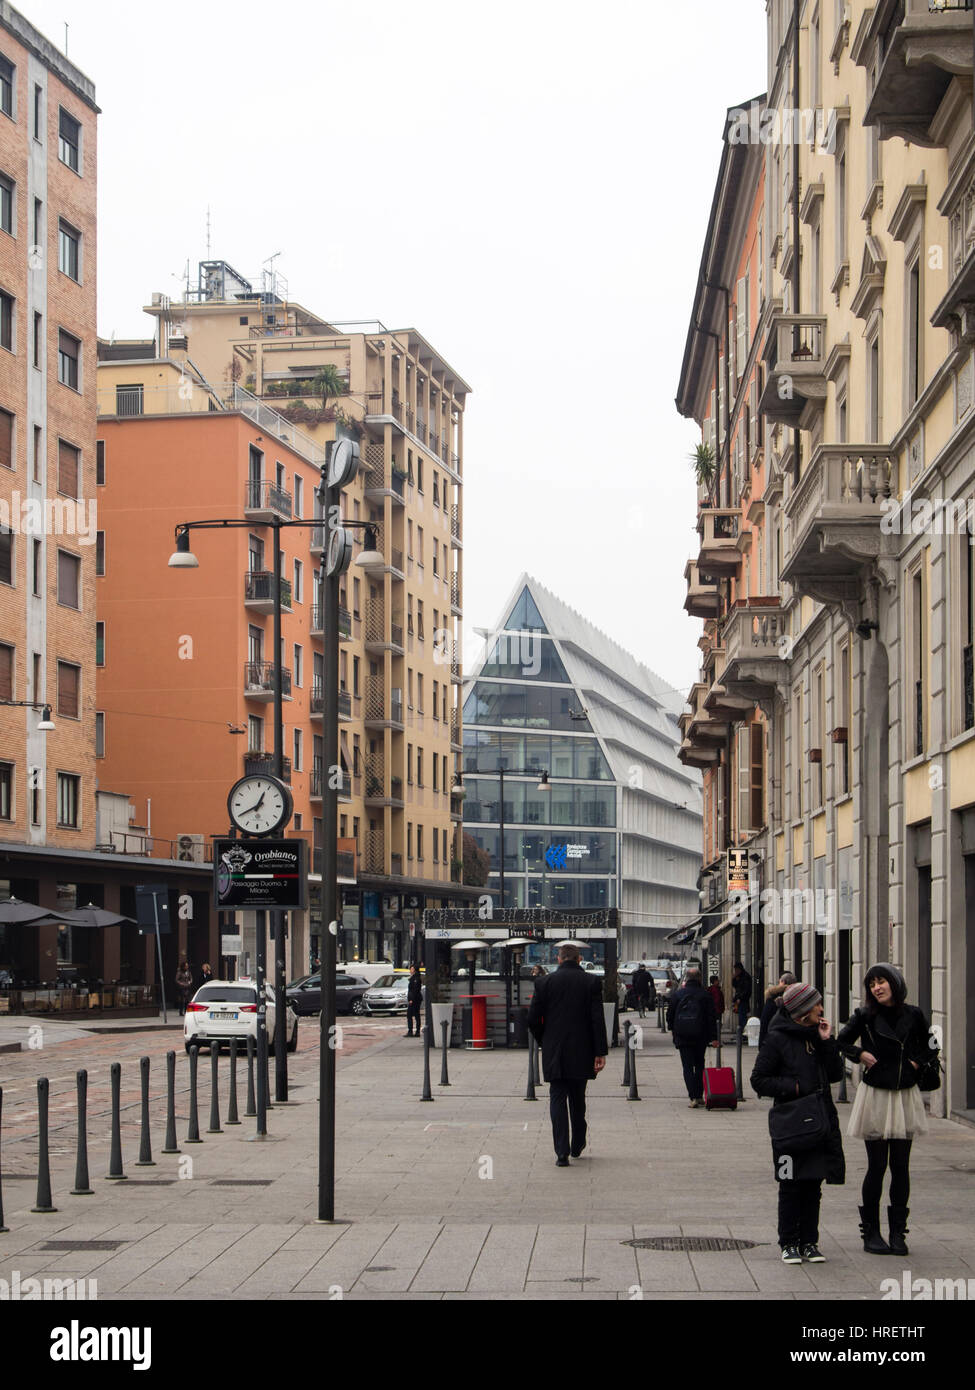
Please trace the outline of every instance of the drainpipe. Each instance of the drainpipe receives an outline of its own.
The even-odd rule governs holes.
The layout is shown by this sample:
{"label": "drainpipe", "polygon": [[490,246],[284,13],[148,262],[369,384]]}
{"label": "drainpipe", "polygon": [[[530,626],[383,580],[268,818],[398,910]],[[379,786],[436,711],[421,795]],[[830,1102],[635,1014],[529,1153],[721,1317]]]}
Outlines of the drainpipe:
{"label": "drainpipe", "polygon": [[[793,260],[791,280],[792,286],[792,310],[795,315],[800,314],[800,199],[799,176],[799,143],[794,137],[793,156],[792,221],[793,231]],[[799,97],[800,83],[800,41],[799,36],[800,0],[794,0],[793,25],[793,59],[792,92],[793,108],[796,113],[801,109]],[[800,431],[798,427],[794,430],[793,484],[798,484],[800,473]],[[796,124],[795,119],[791,124],[795,137]]]}
{"label": "drainpipe", "polygon": [[[730,507],[730,422],[731,412],[730,389],[730,349],[728,324],[730,311],[730,288],[717,282],[705,280],[704,284],[706,288],[719,290],[724,296],[724,344],[725,408],[724,415],[725,433],[724,506]],[[720,478],[718,504],[721,505]],[[720,335],[708,334],[716,338]],[[720,369],[716,362],[716,371]]]}

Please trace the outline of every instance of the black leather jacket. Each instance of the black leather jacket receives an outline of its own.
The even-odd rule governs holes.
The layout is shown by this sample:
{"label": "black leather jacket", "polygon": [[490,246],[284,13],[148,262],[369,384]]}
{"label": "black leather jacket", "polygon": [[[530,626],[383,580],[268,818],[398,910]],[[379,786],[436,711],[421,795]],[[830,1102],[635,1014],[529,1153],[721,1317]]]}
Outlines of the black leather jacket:
{"label": "black leather jacket", "polygon": [[937,1048],[931,1046],[929,1023],[918,1007],[904,1004],[899,1014],[889,1009],[878,1009],[872,1018],[863,1007],[858,1008],[836,1038],[841,1052],[856,1063],[865,1050],[877,1059],[875,1065],[863,1071],[864,1084],[883,1089],[908,1089],[917,1084],[918,1073],[912,1062],[922,1064],[937,1054]]}

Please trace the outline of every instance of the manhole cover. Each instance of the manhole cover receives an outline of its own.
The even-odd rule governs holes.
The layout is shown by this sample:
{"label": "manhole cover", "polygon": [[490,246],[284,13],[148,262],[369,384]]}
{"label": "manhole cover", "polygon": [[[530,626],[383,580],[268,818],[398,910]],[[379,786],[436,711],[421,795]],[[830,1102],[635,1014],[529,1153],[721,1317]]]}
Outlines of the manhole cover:
{"label": "manhole cover", "polygon": [[44,1251],[55,1252],[62,1252],[116,1250],[122,1247],[127,1242],[108,1240],[63,1240],[45,1242],[39,1248]]}
{"label": "manhole cover", "polygon": [[271,1180],[242,1179],[240,1180],[214,1180],[210,1185],[225,1187],[262,1187],[271,1185]]}
{"label": "manhole cover", "polygon": [[760,1243],[736,1238],[687,1236],[669,1236],[631,1239],[621,1243],[639,1249],[670,1252],[708,1252],[741,1250],[754,1248]]}

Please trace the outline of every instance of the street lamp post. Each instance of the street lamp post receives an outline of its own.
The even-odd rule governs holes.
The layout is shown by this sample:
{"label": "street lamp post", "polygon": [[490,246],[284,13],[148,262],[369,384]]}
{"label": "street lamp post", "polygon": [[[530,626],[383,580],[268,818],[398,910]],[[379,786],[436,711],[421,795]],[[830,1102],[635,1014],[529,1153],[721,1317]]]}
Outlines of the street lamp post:
{"label": "street lamp post", "polygon": [[0,699],[0,706],[5,707],[30,709],[43,715],[37,726],[37,732],[51,732],[56,729],[52,717],[52,709],[50,705],[39,702]]}

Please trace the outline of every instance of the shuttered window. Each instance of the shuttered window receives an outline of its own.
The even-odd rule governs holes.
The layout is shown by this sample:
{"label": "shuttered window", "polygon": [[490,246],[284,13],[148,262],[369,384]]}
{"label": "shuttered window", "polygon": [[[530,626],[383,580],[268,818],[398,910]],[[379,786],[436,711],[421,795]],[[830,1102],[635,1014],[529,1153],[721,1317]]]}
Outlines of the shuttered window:
{"label": "shuttered window", "polygon": [[750,726],[751,738],[751,821],[753,830],[763,827],[766,821],[765,806],[765,726],[760,723],[755,723]]}
{"label": "shuttered window", "polygon": [[80,558],[60,549],[58,555],[58,602],[62,605],[76,609],[80,609]]}
{"label": "shuttered window", "polygon": [[14,468],[13,451],[14,416],[6,410],[0,409],[0,464],[10,469]]}
{"label": "shuttered window", "polygon": [[739,375],[744,375],[748,354],[749,345],[748,324],[748,305],[749,285],[747,276],[738,280],[736,300],[737,311],[736,324],[737,346],[737,359]]}
{"label": "shuttered window", "polygon": [[13,700],[13,687],[14,647],[7,645],[0,645],[0,699]]}
{"label": "shuttered window", "polygon": [[0,525],[0,582],[10,585],[14,584],[14,534]]}
{"label": "shuttered window", "polygon": [[59,440],[58,471],[58,493],[73,498],[77,498],[79,494],[80,468],[80,450],[63,440]]}
{"label": "shuttered window", "polygon": [[75,665],[59,661],[57,667],[58,714],[72,718],[80,718],[80,691],[81,669]]}

